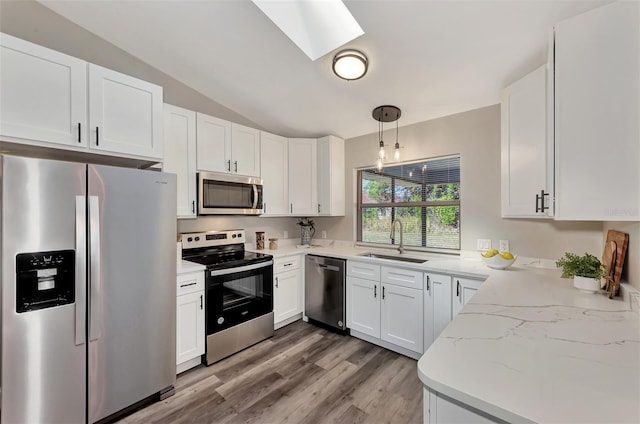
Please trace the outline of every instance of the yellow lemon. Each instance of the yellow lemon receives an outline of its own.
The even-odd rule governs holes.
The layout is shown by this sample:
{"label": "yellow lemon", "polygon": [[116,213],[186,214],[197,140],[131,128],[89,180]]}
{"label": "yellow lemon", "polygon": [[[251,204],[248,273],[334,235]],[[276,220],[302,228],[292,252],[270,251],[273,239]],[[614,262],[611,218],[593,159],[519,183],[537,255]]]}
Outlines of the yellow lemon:
{"label": "yellow lemon", "polygon": [[502,258],[506,259],[507,260],[511,260],[515,257],[509,252],[505,252],[501,254]]}
{"label": "yellow lemon", "polygon": [[491,249],[489,250],[483,254],[484,257],[489,258],[490,258],[499,254],[499,251],[496,249]]}

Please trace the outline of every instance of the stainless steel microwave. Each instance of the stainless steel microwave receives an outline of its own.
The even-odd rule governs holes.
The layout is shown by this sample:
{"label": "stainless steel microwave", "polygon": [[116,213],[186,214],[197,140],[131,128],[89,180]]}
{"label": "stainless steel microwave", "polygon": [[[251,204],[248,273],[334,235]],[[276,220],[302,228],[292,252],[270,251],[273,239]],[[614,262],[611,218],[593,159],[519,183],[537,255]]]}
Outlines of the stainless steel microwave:
{"label": "stainless steel microwave", "polygon": [[263,183],[261,179],[253,177],[247,177],[234,175],[200,172],[198,175],[198,215],[261,215],[263,206]]}

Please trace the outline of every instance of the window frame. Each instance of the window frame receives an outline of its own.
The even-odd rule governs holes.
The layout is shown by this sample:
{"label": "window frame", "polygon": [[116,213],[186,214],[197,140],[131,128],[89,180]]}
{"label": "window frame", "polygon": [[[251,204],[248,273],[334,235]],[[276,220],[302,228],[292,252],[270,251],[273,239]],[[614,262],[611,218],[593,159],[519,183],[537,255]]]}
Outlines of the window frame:
{"label": "window frame", "polygon": [[[462,195],[458,200],[444,201],[423,200],[418,202],[363,203],[362,200],[362,175],[364,171],[375,169],[375,165],[356,168],[356,240],[355,244],[358,246],[366,246],[387,248],[391,248],[399,246],[394,242],[389,244],[369,242],[362,241],[362,213],[363,209],[372,208],[391,208],[391,221],[393,222],[395,212],[395,208],[407,208],[418,207],[422,208],[422,221],[423,235],[422,246],[402,246],[407,250],[421,251],[454,255],[460,255],[461,249],[462,219]],[[426,208],[440,206],[458,206],[458,221],[459,245],[458,249],[454,249],[431,247],[426,247]],[[388,166],[402,166],[425,162],[457,158],[460,162],[461,156],[458,154],[452,155],[422,159],[411,161],[388,164]],[[379,174],[391,178],[391,192],[393,197],[395,194],[395,180],[398,179],[408,181],[400,177],[382,173]],[[426,191],[422,190],[424,200]],[[457,184],[461,184],[460,180]]]}

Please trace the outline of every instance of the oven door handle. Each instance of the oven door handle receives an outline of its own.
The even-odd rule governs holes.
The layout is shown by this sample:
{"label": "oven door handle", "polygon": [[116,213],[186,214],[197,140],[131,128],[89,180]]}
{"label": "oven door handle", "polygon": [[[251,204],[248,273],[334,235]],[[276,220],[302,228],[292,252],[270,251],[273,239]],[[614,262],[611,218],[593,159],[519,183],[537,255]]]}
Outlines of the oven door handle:
{"label": "oven door handle", "polygon": [[271,261],[259,263],[257,264],[239,267],[230,268],[219,270],[213,270],[209,272],[212,277],[231,274],[241,272],[254,270],[271,266],[273,265],[272,259]]}

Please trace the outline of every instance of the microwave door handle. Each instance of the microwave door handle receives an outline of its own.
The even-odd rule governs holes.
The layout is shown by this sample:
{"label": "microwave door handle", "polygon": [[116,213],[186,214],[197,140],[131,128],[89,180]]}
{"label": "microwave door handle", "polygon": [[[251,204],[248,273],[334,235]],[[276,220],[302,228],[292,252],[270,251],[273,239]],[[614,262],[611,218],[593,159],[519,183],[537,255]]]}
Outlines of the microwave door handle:
{"label": "microwave door handle", "polygon": [[101,244],[99,202],[98,196],[89,196],[89,203],[90,259],[90,318],[89,341],[97,340],[100,336],[102,309],[100,270],[100,258],[101,254],[100,247]]}
{"label": "microwave door handle", "polygon": [[253,199],[252,204],[252,208],[255,209],[257,208],[258,200],[258,192],[257,187],[254,183],[252,186],[252,193]]}
{"label": "microwave door handle", "polygon": [[75,244],[76,254],[76,263],[75,290],[76,294],[75,315],[75,345],[81,345],[85,343],[86,319],[86,268],[87,264],[86,259],[86,196],[76,196],[75,213],[75,234],[76,240]]}

